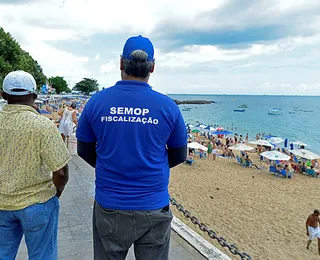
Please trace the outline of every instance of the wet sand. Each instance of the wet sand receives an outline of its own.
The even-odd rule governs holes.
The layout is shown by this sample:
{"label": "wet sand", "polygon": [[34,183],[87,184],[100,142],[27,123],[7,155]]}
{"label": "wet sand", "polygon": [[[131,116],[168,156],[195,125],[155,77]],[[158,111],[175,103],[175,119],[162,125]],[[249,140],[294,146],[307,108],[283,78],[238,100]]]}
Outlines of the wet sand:
{"label": "wet sand", "polygon": [[[245,251],[251,255],[253,259],[274,260],[292,259],[305,260],[320,259],[317,253],[317,240],[313,241],[310,252],[305,249],[307,240],[305,224],[306,218],[316,208],[320,208],[317,195],[320,184],[320,179],[298,174],[295,174],[293,179],[277,178],[272,173],[268,173],[267,165],[263,164],[264,170],[244,168],[236,163],[236,159],[225,159],[219,158],[215,161],[208,159],[196,159],[195,165],[191,167],[185,164],[175,167],[171,173],[170,194],[180,203],[193,214],[219,234],[237,245],[241,251]],[[203,236],[203,232],[195,228],[191,222],[186,220],[183,215],[174,210],[175,215]],[[253,162],[261,165],[256,156],[251,155]],[[205,237],[221,250],[221,246],[209,238]],[[239,256],[232,259],[240,259]],[[225,249],[221,251],[228,253]]]}

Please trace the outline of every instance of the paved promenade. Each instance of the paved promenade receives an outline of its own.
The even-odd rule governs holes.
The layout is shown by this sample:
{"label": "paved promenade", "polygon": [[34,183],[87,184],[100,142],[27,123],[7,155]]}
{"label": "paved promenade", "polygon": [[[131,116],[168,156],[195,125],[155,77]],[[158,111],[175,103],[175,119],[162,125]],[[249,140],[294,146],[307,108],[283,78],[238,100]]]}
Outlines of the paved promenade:
{"label": "paved promenade", "polygon": [[[61,206],[59,229],[59,260],[88,260],[93,259],[92,230],[92,213],[94,190],[94,169],[88,165],[77,156],[73,156],[73,160],[69,163],[70,171],[70,180],[60,200]],[[178,235],[173,232],[171,242],[170,259],[175,260],[206,260],[202,256]],[[26,260],[28,259],[24,240],[21,245],[17,259],[20,260]],[[126,259],[131,260],[135,259],[131,249]]]}

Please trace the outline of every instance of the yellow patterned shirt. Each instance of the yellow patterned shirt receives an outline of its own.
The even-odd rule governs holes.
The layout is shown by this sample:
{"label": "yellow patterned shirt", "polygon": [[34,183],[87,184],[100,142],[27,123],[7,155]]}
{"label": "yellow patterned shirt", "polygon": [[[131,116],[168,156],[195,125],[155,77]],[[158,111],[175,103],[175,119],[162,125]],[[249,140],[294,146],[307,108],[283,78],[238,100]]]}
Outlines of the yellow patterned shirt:
{"label": "yellow patterned shirt", "polygon": [[42,116],[35,111],[32,107],[23,105],[5,105],[0,113],[0,210],[20,210],[33,204],[46,202],[56,194],[56,189],[53,184],[52,177],[52,173],[64,167],[70,161],[70,155],[56,127],[49,119]]}

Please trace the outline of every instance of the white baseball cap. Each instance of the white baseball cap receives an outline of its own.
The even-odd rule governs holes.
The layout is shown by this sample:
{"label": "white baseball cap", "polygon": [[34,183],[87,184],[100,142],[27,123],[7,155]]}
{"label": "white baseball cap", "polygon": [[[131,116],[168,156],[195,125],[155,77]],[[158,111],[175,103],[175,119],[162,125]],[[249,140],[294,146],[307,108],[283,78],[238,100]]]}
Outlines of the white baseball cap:
{"label": "white baseball cap", "polygon": [[36,84],[35,80],[31,74],[24,71],[13,71],[15,72],[10,72],[5,78],[3,82],[3,92],[4,92],[10,95],[21,96],[23,95],[36,94]]}

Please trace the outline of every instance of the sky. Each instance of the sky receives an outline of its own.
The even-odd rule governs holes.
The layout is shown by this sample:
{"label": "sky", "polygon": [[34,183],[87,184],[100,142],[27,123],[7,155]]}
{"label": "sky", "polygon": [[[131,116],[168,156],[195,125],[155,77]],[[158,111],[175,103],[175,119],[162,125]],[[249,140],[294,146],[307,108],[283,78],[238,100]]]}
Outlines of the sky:
{"label": "sky", "polygon": [[126,39],[134,35],[142,35],[148,37],[154,43],[156,64],[155,71],[150,78],[150,85],[159,92],[174,94],[243,94],[320,95],[320,0],[314,0],[175,0],[164,0],[160,1],[140,0],[131,1],[127,0],[111,1],[97,0],[0,0],[0,25],[18,41],[23,49],[27,51],[39,62],[47,76],[64,76],[71,88],[84,77],[94,78],[98,80],[100,88],[113,86],[120,78],[119,60]]}

